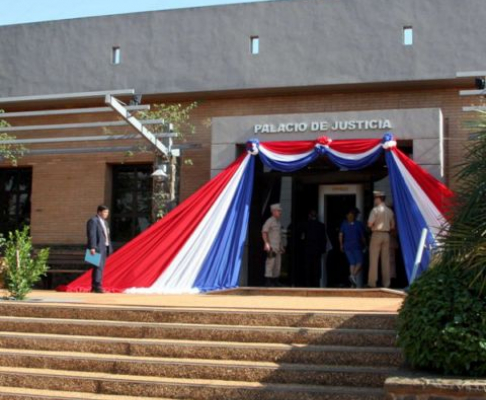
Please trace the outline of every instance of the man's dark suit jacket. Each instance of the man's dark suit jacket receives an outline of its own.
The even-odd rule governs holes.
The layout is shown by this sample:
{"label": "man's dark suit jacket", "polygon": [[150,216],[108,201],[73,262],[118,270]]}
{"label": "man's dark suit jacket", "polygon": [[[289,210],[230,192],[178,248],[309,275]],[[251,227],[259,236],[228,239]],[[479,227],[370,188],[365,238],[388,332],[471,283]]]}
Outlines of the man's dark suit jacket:
{"label": "man's dark suit jacket", "polygon": [[305,240],[305,251],[313,253],[313,252],[322,254],[326,252],[327,242],[326,225],[322,223],[316,219],[309,219],[305,224],[303,229]]}
{"label": "man's dark suit jacket", "polygon": [[[106,257],[106,240],[105,235],[100,218],[97,215],[88,220],[87,225],[87,233],[88,243],[87,245],[88,249],[94,249],[103,256]],[[110,240],[110,247],[109,251],[110,255],[113,252]]]}

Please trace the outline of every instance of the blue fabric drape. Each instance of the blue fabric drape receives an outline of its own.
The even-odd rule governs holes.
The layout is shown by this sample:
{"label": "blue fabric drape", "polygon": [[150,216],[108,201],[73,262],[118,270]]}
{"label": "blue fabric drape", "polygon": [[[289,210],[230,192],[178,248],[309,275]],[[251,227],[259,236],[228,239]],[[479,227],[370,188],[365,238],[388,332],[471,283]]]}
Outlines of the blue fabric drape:
{"label": "blue fabric drape", "polygon": [[365,157],[361,159],[357,160],[352,160],[338,156],[329,151],[324,154],[337,166],[343,169],[352,170],[359,170],[367,167],[375,163],[380,156],[383,152],[381,145],[377,150]]}
{"label": "blue fabric drape", "polygon": [[378,147],[374,152],[361,159],[355,160],[342,157],[334,154],[324,147],[316,147],[310,154],[296,161],[284,161],[271,159],[261,151],[258,154],[263,164],[271,169],[282,172],[293,172],[304,168],[308,165],[322,156],[328,157],[334,164],[340,168],[351,170],[357,170],[365,168],[375,163],[383,152],[382,147]]}
{"label": "blue fabric drape", "polygon": [[218,234],[196,279],[194,286],[201,291],[219,290],[237,287],[241,264],[242,255],[247,232],[248,223],[254,176],[254,157],[251,157],[239,184],[233,200]]}
{"label": "blue fabric drape", "polygon": [[260,158],[264,165],[271,169],[282,172],[292,172],[296,171],[305,167],[309,164],[314,161],[319,157],[319,153],[315,150],[307,156],[301,159],[296,161],[288,162],[280,161],[271,159],[261,152],[259,152]]}
{"label": "blue fabric drape", "polygon": [[[251,158],[243,175],[224,221],[196,279],[194,286],[201,291],[207,291],[237,287],[244,244],[246,238],[254,176],[254,157]],[[393,196],[399,236],[403,254],[407,276],[410,281],[421,232],[427,225],[391,153],[387,151],[385,155]],[[264,165],[272,169],[283,172],[292,172],[303,168],[321,156],[327,156],[333,163],[341,168],[357,170],[373,164],[384,151],[381,146],[364,158],[357,160],[352,160],[337,156],[329,152],[327,148],[317,146],[310,154],[300,160],[292,161],[273,160],[260,151],[258,154]],[[419,274],[427,268],[431,254],[428,246],[424,253],[418,273]],[[430,231],[426,242],[430,246],[436,245]]]}
{"label": "blue fabric drape", "polygon": [[[411,278],[422,230],[428,227],[416,203],[413,198],[397,165],[391,153],[387,152],[385,156],[389,172],[389,178],[393,195],[395,212],[397,221],[398,233],[401,246],[406,271],[409,282]],[[429,231],[426,243],[427,245],[425,250],[418,270],[417,277],[426,270],[429,264],[431,255],[429,248],[435,245],[435,241]]]}

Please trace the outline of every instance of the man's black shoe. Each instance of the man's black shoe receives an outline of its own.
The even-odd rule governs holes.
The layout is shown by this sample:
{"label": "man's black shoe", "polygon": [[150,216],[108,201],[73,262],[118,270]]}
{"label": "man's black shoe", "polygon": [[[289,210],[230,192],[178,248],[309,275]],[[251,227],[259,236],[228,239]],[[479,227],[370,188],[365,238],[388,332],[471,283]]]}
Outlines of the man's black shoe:
{"label": "man's black shoe", "polygon": [[105,293],[103,289],[99,288],[94,288],[90,291],[93,293]]}

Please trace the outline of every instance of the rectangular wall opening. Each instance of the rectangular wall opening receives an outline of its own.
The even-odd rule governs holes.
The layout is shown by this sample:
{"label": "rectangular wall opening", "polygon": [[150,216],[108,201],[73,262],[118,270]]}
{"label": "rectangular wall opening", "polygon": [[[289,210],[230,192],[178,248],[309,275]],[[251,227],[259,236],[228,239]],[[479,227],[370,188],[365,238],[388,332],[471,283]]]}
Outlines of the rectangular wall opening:
{"label": "rectangular wall opening", "polygon": [[411,26],[405,26],[403,29],[403,45],[408,46],[414,45],[413,44],[413,27]]}
{"label": "rectangular wall opening", "polygon": [[116,46],[112,48],[112,64],[117,65],[121,63],[121,50],[119,46]]}
{"label": "rectangular wall opening", "polygon": [[252,36],[250,39],[250,53],[254,55],[259,54],[260,46],[259,37],[257,36]]}

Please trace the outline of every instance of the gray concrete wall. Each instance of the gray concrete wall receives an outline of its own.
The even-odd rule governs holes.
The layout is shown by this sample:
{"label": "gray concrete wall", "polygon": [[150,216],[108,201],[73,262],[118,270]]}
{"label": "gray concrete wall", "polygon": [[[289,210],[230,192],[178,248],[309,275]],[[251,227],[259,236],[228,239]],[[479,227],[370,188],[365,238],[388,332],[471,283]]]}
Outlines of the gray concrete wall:
{"label": "gray concrete wall", "polygon": [[[262,141],[278,141],[313,140],[320,136],[328,136],[333,139],[380,138],[387,132],[392,132],[398,140],[413,140],[413,160],[430,172],[438,179],[443,179],[443,118],[441,110],[437,108],[424,108],[420,109],[405,109],[324,113],[265,115],[212,118],[211,172],[213,177],[235,159],[237,152],[236,144],[244,144],[249,139],[254,137]],[[335,131],[330,130],[322,131],[314,131],[310,129],[312,122],[328,122],[330,126],[337,121],[367,121],[375,120],[388,121],[392,127],[384,129],[362,129]],[[288,123],[305,123],[309,129],[301,132],[255,134],[255,125],[269,124],[275,127]]]}
{"label": "gray concrete wall", "polygon": [[[142,13],[0,27],[0,97],[130,88],[142,93],[175,93],[313,86],[377,82],[409,81],[453,78],[457,71],[485,70],[486,54],[483,50],[486,33],[486,8],[483,0],[292,0],[271,2]],[[414,27],[415,44],[409,47],[402,46],[402,30],[407,24]],[[259,35],[261,43],[260,55],[252,56],[249,51],[250,35]],[[111,65],[111,46],[121,46],[122,65]]]}

